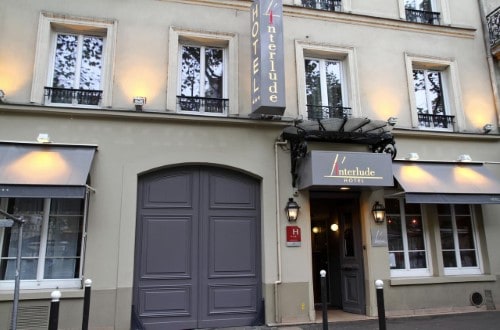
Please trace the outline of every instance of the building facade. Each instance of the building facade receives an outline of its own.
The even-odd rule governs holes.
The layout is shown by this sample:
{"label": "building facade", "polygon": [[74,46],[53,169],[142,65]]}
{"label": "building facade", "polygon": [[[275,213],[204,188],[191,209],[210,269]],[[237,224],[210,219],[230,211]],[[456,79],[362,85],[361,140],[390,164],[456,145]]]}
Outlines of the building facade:
{"label": "building facade", "polygon": [[[93,280],[89,327],[103,329],[183,329],[314,322],[320,298],[320,270],[326,270],[329,307],[355,314],[376,316],[375,280],[383,279],[387,315],[401,315],[491,309],[500,304],[499,220],[500,205],[500,119],[495,51],[489,44],[487,15],[499,6],[487,1],[444,0],[300,1],[186,0],[26,1],[3,0],[0,9],[0,209],[24,220],[21,255],[21,288],[17,323],[19,328],[46,328],[52,290],[62,291],[59,325],[62,330],[81,326],[84,279]],[[0,227],[0,328],[7,328],[12,317],[18,226]],[[286,206],[300,206],[296,220],[287,218]],[[383,216],[373,214],[380,206]]]}

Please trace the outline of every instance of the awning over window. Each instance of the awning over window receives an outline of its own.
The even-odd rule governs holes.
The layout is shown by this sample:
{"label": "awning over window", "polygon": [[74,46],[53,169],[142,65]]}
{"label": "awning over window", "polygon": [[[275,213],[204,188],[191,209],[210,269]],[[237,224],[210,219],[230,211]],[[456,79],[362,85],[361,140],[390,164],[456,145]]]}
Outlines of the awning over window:
{"label": "awning over window", "polygon": [[0,197],[52,198],[84,198],[87,180],[94,154],[97,147],[92,145],[62,145],[54,144],[22,143],[0,142]]}
{"label": "awning over window", "polygon": [[500,182],[484,165],[477,163],[463,163],[465,164],[450,163],[398,162],[396,160],[393,164],[393,171],[396,179],[405,191],[405,196],[408,203],[456,204],[500,204]]}

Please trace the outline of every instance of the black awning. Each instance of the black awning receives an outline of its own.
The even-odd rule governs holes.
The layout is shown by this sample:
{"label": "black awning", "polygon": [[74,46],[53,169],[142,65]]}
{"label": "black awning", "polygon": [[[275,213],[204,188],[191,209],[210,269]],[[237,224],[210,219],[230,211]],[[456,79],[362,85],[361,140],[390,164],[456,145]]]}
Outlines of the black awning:
{"label": "black awning", "polygon": [[53,198],[83,198],[85,194],[85,188],[92,161],[97,147],[92,145],[69,145],[7,142],[0,142],[0,197]]}
{"label": "black awning", "polygon": [[397,161],[393,163],[393,171],[396,179],[400,184],[405,192],[406,202],[411,203],[450,204],[500,204],[500,182],[483,164],[477,163],[445,163],[423,162],[399,162]]}

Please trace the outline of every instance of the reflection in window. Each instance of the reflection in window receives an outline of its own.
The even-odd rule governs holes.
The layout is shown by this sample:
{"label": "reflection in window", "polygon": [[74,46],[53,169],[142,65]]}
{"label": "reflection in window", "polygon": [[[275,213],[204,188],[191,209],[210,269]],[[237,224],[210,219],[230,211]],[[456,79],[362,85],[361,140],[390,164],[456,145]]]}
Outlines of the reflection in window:
{"label": "reflection in window", "polygon": [[475,240],[474,226],[470,205],[438,205],[438,215],[440,231],[441,243],[444,267],[458,270],[466,268],[478,268],[477,251]]}
{"label": "reflection in window", "polygon": [[[83,200],[77,199],[38,199],[16,198],[9,200],[8,210],[16,216],[21,217],[26,221],[23,227],[21,262],[21,280],[64,279],[79,278],[83,223]],[[13,280],[15,276],[15,265],[17,253],[18,227],[14,226],[0,231],[0,274],[0,280]]]}
{"label": "reflection in window", "polygon": [[389,261],[391,270],[403,270],[428,269],[424,230],[421,212],[419,204],[405,204],[403,199],[386,199],[387,228],[388,232]]}

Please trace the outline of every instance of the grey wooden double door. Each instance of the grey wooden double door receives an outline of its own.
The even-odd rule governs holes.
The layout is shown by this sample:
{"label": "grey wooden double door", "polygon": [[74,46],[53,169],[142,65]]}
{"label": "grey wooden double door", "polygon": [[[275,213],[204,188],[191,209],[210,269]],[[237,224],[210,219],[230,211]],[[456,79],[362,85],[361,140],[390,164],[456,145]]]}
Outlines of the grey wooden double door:
{"label": "grey wooden double door", "polygon": [[257,324],[262,307],[260,250],[260,181],[240,173],[216,167],[190,166],[163,170],[141,176],[139,181],[134,284],[133,311],[135,320],[146,329],[184,329],[241,326]]}

